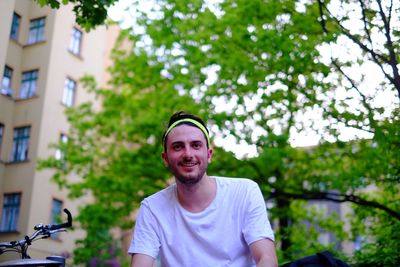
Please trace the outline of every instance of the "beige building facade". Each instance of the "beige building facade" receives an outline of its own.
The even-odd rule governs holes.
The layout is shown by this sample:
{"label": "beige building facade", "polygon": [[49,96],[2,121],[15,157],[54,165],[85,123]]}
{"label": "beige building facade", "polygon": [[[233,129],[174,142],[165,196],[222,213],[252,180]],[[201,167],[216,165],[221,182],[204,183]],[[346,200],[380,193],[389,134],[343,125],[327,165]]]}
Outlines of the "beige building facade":
{"label": "beige building facade", "polygon": [[[72,6],[63,6],[57,10],[39,6],[32,0],[1,0],[0,5],[0,72],[1,76],[0,103],[0,241],[18,240],[34,232],[33,228],[36,223],[51,224],[64,208],[68,208],[74,217],[81,203],[69,201],[66,191],[60,189],[51,180],[52,170],[37,170],[38,159],[44,159],[51,155],[62,156],[59,152],[48,145],[66,139],[69,127],[64,113],[66,108],[93,99],[81,86],[79,79],[86,74],[93,75],[100,85],[105,85],[107,77],[106,68],[110,63],[109,56],[118,34],[118,28],[101,26],[87,33],[76,24]],[[78,230],[67,233],[62,233],[57,237],[35,242],[29,249],[29,253],[33,258],[72,253],[75,240],[85,234]],[[19,257],[16,253],[0,254],[0,262]]]}

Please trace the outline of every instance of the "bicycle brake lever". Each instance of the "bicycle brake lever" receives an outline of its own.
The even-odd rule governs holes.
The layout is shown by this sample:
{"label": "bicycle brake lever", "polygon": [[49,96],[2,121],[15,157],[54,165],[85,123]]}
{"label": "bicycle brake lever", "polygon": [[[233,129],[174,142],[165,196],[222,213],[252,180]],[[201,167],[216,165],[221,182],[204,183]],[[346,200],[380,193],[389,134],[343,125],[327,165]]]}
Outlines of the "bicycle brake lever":
{"label": "bicycle brake lever", "polygon": [[40,223],[41,224],[38,224],[34,226],[34,230],[40,230],[44,228],[44,225]]}

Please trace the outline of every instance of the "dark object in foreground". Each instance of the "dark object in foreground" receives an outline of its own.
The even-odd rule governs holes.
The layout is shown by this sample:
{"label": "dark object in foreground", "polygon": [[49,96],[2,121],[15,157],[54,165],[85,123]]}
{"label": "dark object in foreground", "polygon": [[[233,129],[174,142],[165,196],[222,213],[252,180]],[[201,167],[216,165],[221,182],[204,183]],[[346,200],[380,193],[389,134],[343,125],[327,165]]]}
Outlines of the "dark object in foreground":
{"label": "dark object in foreground", "polygon": [[314,255],[308,256],[285,264],[280,267],[348,267],[350,266],[341,260],[334,257],[333,257],[331,253],[327,251],[323,251],[325,252],[317,253]]}

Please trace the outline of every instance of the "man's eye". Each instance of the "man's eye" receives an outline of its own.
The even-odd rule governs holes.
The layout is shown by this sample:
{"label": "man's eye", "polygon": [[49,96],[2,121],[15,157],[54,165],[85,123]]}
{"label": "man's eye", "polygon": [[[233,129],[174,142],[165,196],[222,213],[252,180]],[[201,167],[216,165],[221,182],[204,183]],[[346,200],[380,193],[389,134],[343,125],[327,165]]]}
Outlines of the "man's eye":
{"label": "man's eye", "polygon": [[199,142],[197,142],[193,144],[193,147],[196,148],[201,148],[202,144]]}
{"label": "man's eye", "polygon": [[174,150],[178,150],[182,149],[182,145],[173,145],[172,148]]}

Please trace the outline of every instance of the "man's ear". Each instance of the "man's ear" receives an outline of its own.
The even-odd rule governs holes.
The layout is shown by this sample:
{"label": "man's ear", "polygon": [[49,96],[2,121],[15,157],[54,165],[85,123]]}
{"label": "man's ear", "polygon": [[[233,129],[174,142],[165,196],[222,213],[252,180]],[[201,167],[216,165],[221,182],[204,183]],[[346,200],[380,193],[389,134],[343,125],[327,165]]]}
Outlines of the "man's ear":
{"label": "man's ear", "polygon": [[166,152],[162,152],[162,155],[161,155],[165,166],[168,167],[168,161],[167,157]]}
{"label": "man's ear", "polygon": [[209,148],[208,151],[208,163],[211,163],[212,156],[213,152],[212,148]]}

